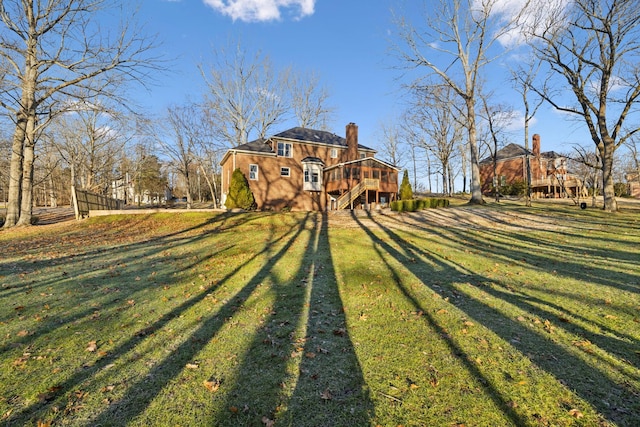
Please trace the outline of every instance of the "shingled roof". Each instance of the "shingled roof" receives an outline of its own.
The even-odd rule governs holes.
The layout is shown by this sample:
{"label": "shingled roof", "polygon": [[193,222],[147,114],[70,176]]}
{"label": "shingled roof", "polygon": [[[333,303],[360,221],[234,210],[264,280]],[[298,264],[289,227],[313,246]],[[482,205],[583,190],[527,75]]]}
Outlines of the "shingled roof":
{"label": "shingled roof", "polygon": [[[517,144],[511,143],[506,146],[502,148],[497,151],[496,160],[499,161],[503,161],[509,159],[517,158],[525,156],[527,153],[527,151],[530,156],[534,156],[534,153],[530,150],[528,150]],[[542,158],[552,159],[560,157],[564,157],[562,155],[553,151],[539,153]],[[493,156],[487,156],[478,163],[481,164],[493,163]]]}
{"label": "shingled roof", "polygon": [[[508,159],[521,157],[526,155],[528,151],[529,155],[534,154],[529,150],[527,150],[523,147],[513,143],[511,143],[506,146],[498,150],[496,154],[496,160],[500,161]],[[493,162],[493,156],[488,156],[479,162],[480,164],[491,163]]]}
{"label": "shingled roof", "polygon": [[260,138],[253,141],[239,145],[233,149],[239,151],[255,152],[264,153],[275,153],[272,149],[270,144],[268,144],[266,139]]}
{"label": "shingled roof", "polygon": [[[337,146],[347,148],[347,143],[346,139],[331,132],[304,128],[300,127],[296,127],[277,134],[272,137],[276,138],[303,141]],[[361,144],[358,144],[358,148],[366,150],[375,151],[375,150]]]}

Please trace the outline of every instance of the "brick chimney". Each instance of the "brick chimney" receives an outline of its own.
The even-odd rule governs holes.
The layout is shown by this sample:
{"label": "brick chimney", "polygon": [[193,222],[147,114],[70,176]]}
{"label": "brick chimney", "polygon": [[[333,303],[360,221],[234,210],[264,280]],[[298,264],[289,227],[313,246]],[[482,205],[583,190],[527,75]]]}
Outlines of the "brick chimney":
{"label": "brick chimney", "polygon": [[541,143],[540,140],[540,135],[538,134],[534,134],[532,140],[533,138],[532,147],[533,155],[535,156],[539,156],[540,154]]}
{"label": "brick chimney", "polygon": [[346,134],[347,148],[346,157],[343,161],[350,161],[358,159],[358,127],[355,123],[351,122],[346,127]]}

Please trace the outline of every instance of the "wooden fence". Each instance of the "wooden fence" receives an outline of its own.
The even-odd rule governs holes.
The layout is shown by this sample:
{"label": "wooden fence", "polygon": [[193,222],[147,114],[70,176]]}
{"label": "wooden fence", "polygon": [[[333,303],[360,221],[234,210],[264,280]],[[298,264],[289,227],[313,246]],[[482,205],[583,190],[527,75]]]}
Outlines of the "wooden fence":
{"label": "wooden fence", "polygon": [[89,216],[89,210],[117,210],[122,209],[124,205],[124,201],[93,193],[83,190],[79,190],[72,186],[72,195],[74,208],[76,219],[84,218]]}

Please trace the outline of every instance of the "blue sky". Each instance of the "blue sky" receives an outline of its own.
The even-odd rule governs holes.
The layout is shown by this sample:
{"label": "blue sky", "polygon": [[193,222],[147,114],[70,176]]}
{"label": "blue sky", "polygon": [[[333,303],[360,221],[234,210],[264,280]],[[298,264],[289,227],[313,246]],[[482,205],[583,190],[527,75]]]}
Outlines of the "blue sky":
{"label": "blue sky", "polygon": [[[168,56],[177,58],[172,65],[173,73],[159,77],[149,93],[142,93],[139,103],[151,111],[159,113],[170,104],[179,104],[189,98],[198,99],[206,87],[196,65],[211,63],[211,53],[214,48],[228,45],[230,40],[240,40],[243,47],[252,50],[260,50],[271,58],[274,63],[317,72],[331,94],[330,102],[336,109],[332,130],[343,137],[345,125],[350,122],[358,123],[360,143],[377,148],[380,122],[391,120],[404,109],[398,69],[394,68],[395,58],[389,53],[390,41],[395,29],[390,8],[401,10],[405,2],[389,0],[143,0],[139,18],[146,24],[148,32],[158,34],[163,43],[163,49]],[[542,149],[570,152],[574,144],[592,147],[581,124],[569,120],[546,105],[541,108],[529,132],[541,134]],[[500,102],[511,104],[515,110],[520,109],[519,95],[509,89],[508,72],[504,62],[510,60],[508,56],[486,70]],[[512,134],[513,142],[522,144],[523,132],[516,128]],[[288,122],[274,133],[296,125]],[[235,16],[226,8],[231,4],[236,6]],[[254,6],[254,14],[242,14]],[[413,13],[420,2],[412,1]],[[257,19],[260,12],[267,20]],[[279,18],[273,19],[274,13],[279,13]]]}

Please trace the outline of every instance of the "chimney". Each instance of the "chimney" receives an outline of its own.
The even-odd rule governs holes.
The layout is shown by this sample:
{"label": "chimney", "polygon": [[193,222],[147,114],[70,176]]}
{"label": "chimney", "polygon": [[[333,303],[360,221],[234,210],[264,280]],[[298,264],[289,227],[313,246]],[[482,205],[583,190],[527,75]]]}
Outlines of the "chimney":
{"label": "chimney", "polygon": [[347,148],[346,159],[343,161],[350,161],[358,159],[358,127],[355,123],[351,122],[346,127],[346,134]]}
{"label": "chimney", "polygon": [[538,134],[534,134],[533,137],[533,144],[532,142],[533,154],[535,156],[539,156],[540,154],[540,135]]}

